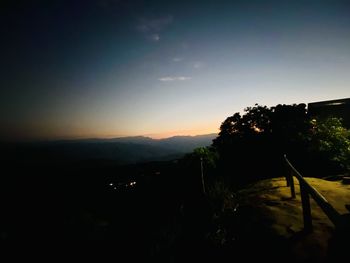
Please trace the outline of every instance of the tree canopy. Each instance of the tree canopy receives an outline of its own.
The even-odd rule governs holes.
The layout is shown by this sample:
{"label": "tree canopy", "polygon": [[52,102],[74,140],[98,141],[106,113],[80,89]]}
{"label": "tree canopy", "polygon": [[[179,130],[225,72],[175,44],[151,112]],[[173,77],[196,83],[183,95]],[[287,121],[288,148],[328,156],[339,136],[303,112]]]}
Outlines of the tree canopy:
{"label": "tree canopy", "polygon": [[341,119],[332,117],[323,120],[321,119],[315,119],[311,120],[312,126],[310,141],[311,145],[310,149],[313,153],[317,153],[323,159],[327,160],[331,162],[336,166],[343,170],[350,170],[350,131],[343,127]]}
{"label": "tree canopy", "polygon": [[244,175],[248,181],[263,178],[283,175],[283,155],[286,154],[301,170],[308,171],[306,166],[312,166],[313,172],[320,175],[325,172],[339,171],[349,168],[350,150],[349,131],[343,127],[340,120],[336,118],[329,118],[325,120],[311,120],[305,104],[281,105],[269,107],[256,104],[252,107],[248,107],[244,110],[244,114],[236,113],[228,117],[221,123],[219,136],[213,141],[213,146],[217,151],[220,157],[220,164],[227,173]]}

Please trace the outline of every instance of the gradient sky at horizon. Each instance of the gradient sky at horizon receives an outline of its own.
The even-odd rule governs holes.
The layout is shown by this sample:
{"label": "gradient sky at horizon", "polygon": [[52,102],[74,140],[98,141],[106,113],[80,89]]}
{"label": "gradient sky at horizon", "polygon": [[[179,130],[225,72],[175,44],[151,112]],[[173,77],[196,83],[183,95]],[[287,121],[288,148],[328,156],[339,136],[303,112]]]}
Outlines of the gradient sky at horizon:
{"label": "gradient sky at horizon", "polygon": [[0,107],[1,139],[44,139],[128,136],[145,135],[157,138],[175,135],[190,135],[217,132],[222,121],[230,115],[256,103],[269,106],[280,104],[303,103],[350,97],[350,1],[130,1],[116,0],[76,1],[44,1],[2,2],[0,11],[1,47],[1,72]]}

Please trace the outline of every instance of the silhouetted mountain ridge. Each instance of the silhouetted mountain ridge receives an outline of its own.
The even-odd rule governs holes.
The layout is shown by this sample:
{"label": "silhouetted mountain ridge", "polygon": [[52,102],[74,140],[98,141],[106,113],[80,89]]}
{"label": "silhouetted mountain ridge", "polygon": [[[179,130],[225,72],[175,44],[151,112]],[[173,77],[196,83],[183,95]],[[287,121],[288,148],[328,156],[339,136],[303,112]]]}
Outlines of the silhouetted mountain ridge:
{"label": "silhouetted mountain ridge", "polygon": [[205,134],[207,135],[189,136],[178,136],[162,139],[154,139],[142,136],[114,138],[108,139],[101,139],[95,138],[89,139],[67,140],[50,141],[35,143],[31,143],[16,145],[12,151],[14,158],[20,158],[29,161],[39,161],[46,160],[50,161],[65,160],[73,161],[78,160],[114,160],[121,164],[125,164],[152,161],[169,160],[178,158],[198,147],[203,147],[211,145],[214,138],[216,138],[217,134]]}

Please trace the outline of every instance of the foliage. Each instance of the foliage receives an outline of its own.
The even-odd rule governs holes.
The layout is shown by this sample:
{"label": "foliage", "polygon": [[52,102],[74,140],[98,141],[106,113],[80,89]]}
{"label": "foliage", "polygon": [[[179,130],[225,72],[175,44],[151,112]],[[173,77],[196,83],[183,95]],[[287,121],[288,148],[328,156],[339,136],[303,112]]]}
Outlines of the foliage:
{"label": "foliage", "polygon": [[210,171],[216,168],[217,162],[219,158],[218,152],[217,152],[215,148],[211,147],[199,147],[193,150],[193,152],[186,155],[184,157],[182,161],[186,163],[188,167],[189,166],[198,164],[202,159],[203,163],[204,168],[209,169]]}
{"label": "foliage", "polygon": [[216,167],[216,163],[218,159],[218,154],[215,150],[214,148],[204,147],[198,147],[200,148],[196,148],[193,152],[194,156],[195,156],[202,159],[206,167],[207,166],[209,168],[214,168]]}
{"label": "foliage", "polygon": [[329,163],[335,163],[342,168],[350,168],[350,133],[342,125],[341,121],[335,117],[324,120],[310,120],[305,104],[293,105],[278,105],[270,108],[256,104],[252,107],[245,108],[243,115],[236,113],[229,117],[221,124],[219,136],[213,141],[212,147],[200,148],[195,149],[191,154],[186,155],[183,161],[195,169],[191,171],[197,175],[196,179],[198,186],[200,181],[199,172],[200,159],[203,161],[206,185],[206,199],[210,208],[211,227],[206,236],[209,242],[219,247],[229,246],[236,237],[241,237],[241,230],[234,227],[234,222],[240,222],[240,226],[246,223],[241,221],[250,217],[253,219],[245,225],[254,223],[254,215],[250,215],[242,201],[242,192],[237,190],[250,183],[263,179],[283,176],[285,172],[283,154],[287,154],[289,159],[304,173],[305,167],[310,166],[310,171],[320,175],[325,172],[334,171],[334,166]]}
{"label": "foliage", "polygon": [[[255,106],[246,108],[244,114],[236,113],[228,118],[221,124],[219,136],[213,142],[212,147],[198,148],[183,158],[182,162],[186,164],[186,170],[193,176],[186,177],[189,184],[189,178],[193,178],[193,185],[199,189],[201,161],[203,165],[206,189],[206,196],[210,209],[212,226],[207,237],[210,241],[219,246],[225,245],[234,237],[237,230],[232,227],[232,221],[237,219],[237,210],[239,199],[234,193],[245,185],[259,180],[274,177],[280,177],[284,175],[284,165],[283,154],[287,154],[289,158],[304,175],[305,167],[309,166],[311,171],[317,176],[334,171],[334,163],[343,168],[349,168],[350,152],[350,133],[342,125],[341,120],[334,118],[330,118],[323,120],[310,120],[305,104],[293,105],[278,105],[270,108],[256,104]],[[191,187],[189,191],[193,200],[195,187]]]}
{"label": "foliage", "polygon": [[341,119],[332,117],[323,120],[319,119],[315,119],[311,120],[312,128],[310,136],[311,147],[310,150],[319,154],[323,156],[323,158],[331,161],[338,165],[343,169],[350,169],[350,131],[344,128],[342,125]]}
{"label": "foliage", "polygon": [[[282,157],[285,153],[289,156],[300,156],[300,152],[305,152],[306,143],[307,141],[304,135],[308,133],[310,126],[306,112],[306,104],[292,105],[279,105],[272,107],[263,106],[256,104],[252,107],[247,107],[244,114],[236,113],[228,118],[221,124],[219,136],[213,141],[213,145],[217,150],[220,156],[219,162],[222,170],[229,171],[227,175],[232,177],[234,184],[242,184],[269,177],[279,176],[282,172]],[[235,174],[235,179],[230,175]]]}
{"label": "foliage", "polygon": [[226,175],[232,179],[232,183],[238,185],[270,177],[280,176],[284,172],[282,155],[286,154],[299,169],[306,174],[319,177],[324,175],[338,173],[350,168],[350,146],[349,131],[343,127],[340,119],[332,118],[321,120],[310,120],[305,104],[279,105],[270,108],[256,104],[252,107],[248,107],[244,110],[244,114],[236,113],[229,117],[221,124],[219,136],[213,142],[213,146],[217,151],[220,157],[218,161],[219,167]]}
{"label": "foliage", "polygon": [[217,213],[219,213],[223,212],[227,210],[232,210],[234,209],[236,204],[235,195],[234,193],[222,179],[220,180],[215,180],[208,188],[208,195],[212,205],[213,210]]}
{"label": "foliage", "polygon": [[232,239],[231,227],[232,227],[234,215],[238,206],[238,201],[236,196],[233,190],[229,188],[227,183],[224,182],[223,178],[219,178],[211,183],[208,188],[208,198],[210,202],[211,208],[213,212],[213,225],[212,230],[209,234],[209,240],[214,244],[218,246],[222,246],[230,240]]}
{"label": "foliage", "polygon": [[268,132],[270,131],[270,120],[271,110],[264,106],[260,106],[257,104],[253,107],[249,107],[244,110],[246,112],[242,117],[239,112],[227,118],[222,124],[221,123],[219,136],[214,142],[214,146],[217,146],[221,143],[225,143],[225,140],[229,140],[230,137],[234,136],[241,137],[254,134],[265,131]]}
{"label": "foliage", "polygon": [[[255,107],[247,107],[243,116],[237,113],[229,117],[221,124],[219,136],[214,141],[214,146],[220,149],[220,146],[227,145],[240,139],[256,137],[264,135],[266,137],[273,138],[276,142],[281,143],[286,147],[291,144],[302,139],[302,135],[306,133],[309,128],[308,118],[306,112],[306,104],[292,105],[279,105],[269,108],[255,104]],[[286,151],[287,149],[282,149]]]}

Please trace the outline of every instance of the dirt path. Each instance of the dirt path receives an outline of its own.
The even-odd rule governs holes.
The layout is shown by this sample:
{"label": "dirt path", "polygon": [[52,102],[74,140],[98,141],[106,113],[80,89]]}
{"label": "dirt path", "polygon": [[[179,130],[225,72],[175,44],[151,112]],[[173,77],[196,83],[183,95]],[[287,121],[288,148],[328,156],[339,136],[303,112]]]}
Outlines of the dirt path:
{"label": "dirt path", "polygon": [[[240,190],[241,202],[243,209],[254,211],[254,219],[251,219],[250,225],[259,224],[288,244],[291,254],[294,258],[293,261],[298,262],[324,262],[325,257],[328,249],[328,242],[334,230],[334,226],[323,212],[311,198],[311,204],[314,232],[306,235],[303,231],[303,225],[302,210],[299,186],[298,182],[295,178],[296,198],[291,200],[290,188],[286,186],[286,182],[285,178],[276,178],[260,181],[241,191]],[[307,181],[319,191],[341,215],[348,212],[344,204],[350,204],[350,186],[342,184],[340,181],[327,181],[315,178],[306,178]]]}

